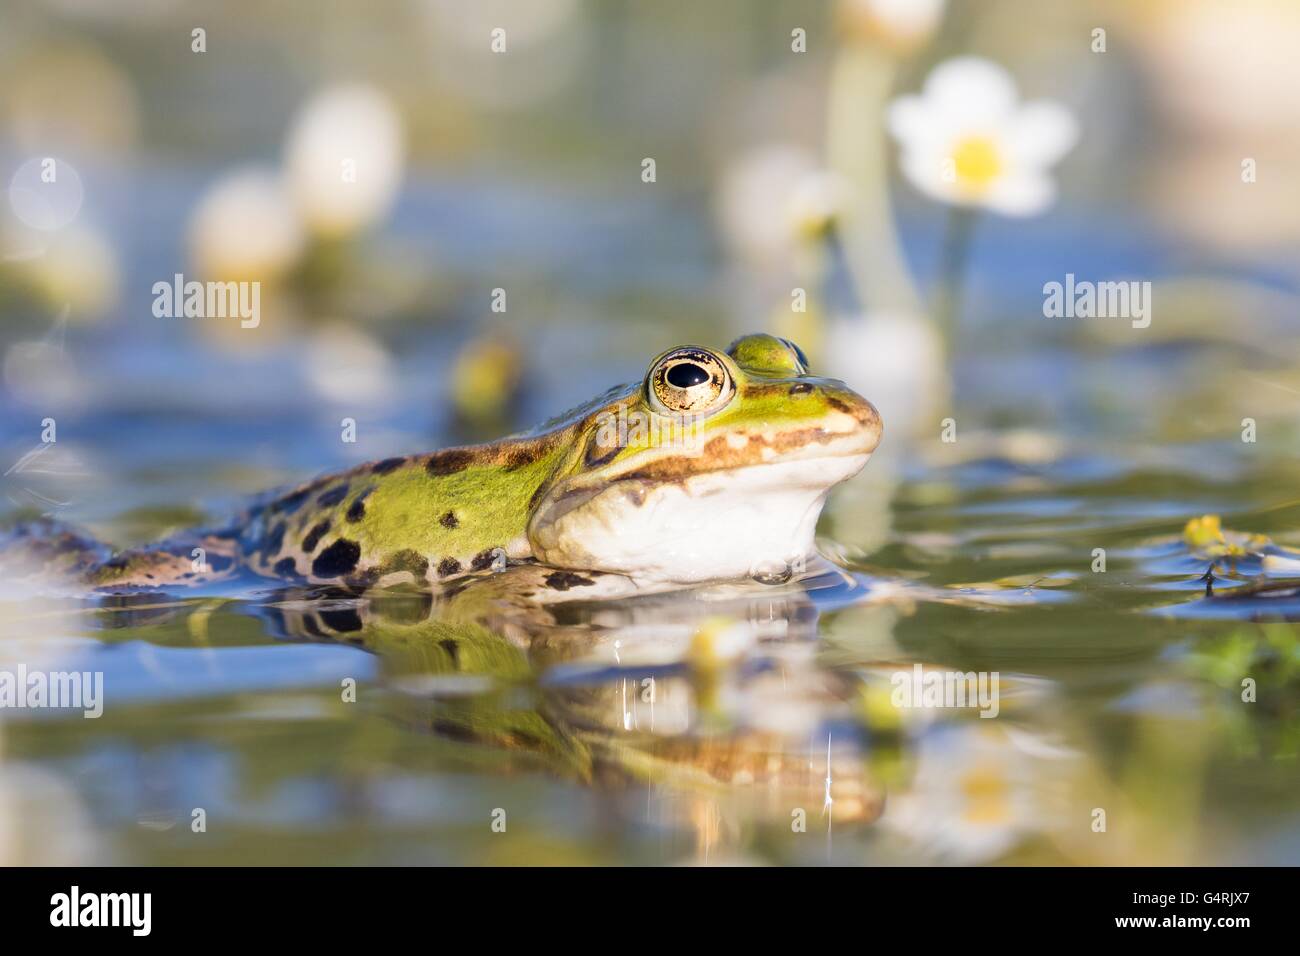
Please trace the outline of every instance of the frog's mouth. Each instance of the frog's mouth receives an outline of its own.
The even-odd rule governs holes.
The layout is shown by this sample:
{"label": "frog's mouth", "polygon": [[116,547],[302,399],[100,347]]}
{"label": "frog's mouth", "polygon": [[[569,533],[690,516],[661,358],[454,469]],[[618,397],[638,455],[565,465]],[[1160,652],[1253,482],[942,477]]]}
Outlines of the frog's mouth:
{"label": "frog's mouth", "polygon": [[771,574],[773,569],[793,566],[812,551],[815,526],[830,488],[860,471],[871,454],[860,441],[834,441],[819,450],[804,446],[801,453],[777,460],[729,465],[686,471],[668,459],[587,485],[580,479],[556,484],[539,504],[529,522],[528,535],[535,557],[547,565],[624,574],[641,583],[688,583]]}

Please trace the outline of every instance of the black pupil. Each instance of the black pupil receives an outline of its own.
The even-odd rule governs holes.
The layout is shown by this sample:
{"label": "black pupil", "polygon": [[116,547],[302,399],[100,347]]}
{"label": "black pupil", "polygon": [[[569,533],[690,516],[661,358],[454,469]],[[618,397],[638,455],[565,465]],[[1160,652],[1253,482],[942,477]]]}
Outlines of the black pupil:
{"label": "black pupil", "polygon": [[710,378],[707,371],[699,365],[687,361],[673,366],[667,372],[665,377],[668,383],[678,388],[685,389],[704,383]]}

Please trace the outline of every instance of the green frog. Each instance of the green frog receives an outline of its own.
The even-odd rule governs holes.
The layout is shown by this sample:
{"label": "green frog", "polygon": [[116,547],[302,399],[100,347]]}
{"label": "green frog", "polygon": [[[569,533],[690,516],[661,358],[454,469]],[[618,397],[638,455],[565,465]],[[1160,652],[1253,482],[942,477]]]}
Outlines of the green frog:
{"label": "green frog", "polygon": [[762,333],[738,338],[725,352],[698,346],[673,347],[652,360],[643,380],[610,389],[593,400],[530,431],[488,443],[385,459],[319,478],[256,503],[224,530],[188,532],[160,543],[108,556],[98,544],[64,528],[58,531],[62,546],[30,527],[13,534],[101,590],[197,585],[246,571],[296,585],[335,585],[355,593],[402,584],[447,585],[522,564],[533,565],[537,595],[597,596],[609,593],[609,582],[637,590],[662,590],[709,581],[778,574],[812,552],[814,529],[829,489],[860,471],[881,438],[882,424],[874,405],[838,381],[812,375],[802,350],[786,340]]}

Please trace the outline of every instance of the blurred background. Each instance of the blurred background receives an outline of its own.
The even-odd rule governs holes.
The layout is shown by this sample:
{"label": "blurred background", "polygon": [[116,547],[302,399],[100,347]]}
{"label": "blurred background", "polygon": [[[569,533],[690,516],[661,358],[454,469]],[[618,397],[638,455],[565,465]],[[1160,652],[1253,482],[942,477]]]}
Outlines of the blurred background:
{"label": "blurred background", "polygon": [[[19,2],[5,9],[0,149],[10,201],[2,204],[3,437],[14,459],[38,438],[40,419],[54,416],[88,471],[122,477],[148,455],[151,470],[177,471],[185,501],[261,485],[264,476],[228,474],[241,468],[291,473],[425,447],[445,436],[474,438],[529,424],[614,382],[639,377],[649,356],[678,340],[723,345],[742,330],[783,330],[832,369],[884,406],[876,378],[899,369],[903,392],[925,383],[887,332],[868,346],[853,336],[899,308],[933,301],[950,210],[924,197],[893,172],[895,148],[882,122],[889,98],[917,91],[933,65],[961,52],[989,57],[1012,71],[1025,98],[1053,98],[1077,115],[1080,137],[1057,171],[1060,202],[1031,219],[983,215],[971,235],[956,350],[990,400],[964,409],[963,424],[1210,429],[1276,408],[1293,438],[1292,365],[1299,199],[1293,48],[1300,14],[1286,2],[1023,3],[1017,2],[616,4],[547,0],[521,5],[440,3],[226,5],[220,12],[169,0]],[[1135,356],[1190,338],[1218,338],[1268,364],[1273,387],[1253,380],[1203,406],[1166,408],[1152,378],[1119,373]],[[1154,281],[1159,313],[1151,329],[1042,317],[1043,285],[1065,276]],[[156,318],[152,286],[178,273],[193,280],[260,280],[262,322],[253,330],[216,318]],[[837,224],[836,149],[851,191],[888,190],[889,208],[864,215],[866,282],[854,288]],[[1109,416],[1079,422],[1079,355],[1105,350]],[[25,206],[47,157],[66,175]],[[359,421],[356,445],[336,441],[341,416]],[[344,158],[357,163],[357,181],[342,189],[336,172]],[[808,312],[791,311],[793,287],[810,290]],[[1256,181],[1242,183],[1243,159],[1257,161]],[[493,53],[491,30],[500,27],[508,49]],[[655,182],[642,181],[642,159],[655,160]],[[805,52],[793,52],[793,30],[806,30]],[[1105,53],[1093,52],[1095,28],[1105,29]],[[855,54],[874,64],[853,75]]]}
{"label": "blurred background", "polygon": [[[1077,0],[902,0],[657,2],[386,0],[372,3],[7,0],[0,30],[0,457],[10,509],[56,514],[123,546],[229,513],[250,493],[360,461],[492,437],[534,424],[617,383],[639,379],[652,355],[682,341],[722,347],[743,331],[771,330],[801,343],[816,369],[844,379],[881,407],[888,438],[866,476],[837,498],[826,526],[834,556],[864,572],[886,568],[948,584],[1084,568],[1097,540],[1127,553],[1138,588],[1192,574],[1146,543],[1208,510],[1283,542],[1296,541],[1295,450],[1300,431],[1300,60],[1300,7],[1289,0]],[[1076,129],[1046,172],[1054,192],[1027,216],[935,199],[900,167],[906,139],[889,121],[899,97],[919,96],[937,65],[972,54],[1003,67],[1023,101],[1053,101]],[[1224,635],[1123,624],[1146,656],[1136,672],[1106,660],[1074,671],[1098,622],[1054,608],[1000,630],[972,651],[969,621],[917,617],[884,631],[914,658],[984,661],[1062,681],[1100,713],[1098,733],[1153,746],[1149,732],[1117,732],[1115,712],[1181,713],[1167,698],[1135,695],[1145,681]],[[1151,282],[1152,323],[1044,316],[1044,283],[1087,280]],[[156,315],[154,285],[184,280],[259,282],[261,320]],[[1283,800],[1246,856],[1259,859],[1280,830],[1296,849],[1296,804]],[[1025,661],[1023,641],[1076,627],[1064,659]],[[843,618],[839,663],[872,659],[859,635],[880,629]],[[1293,769],[1296,717],[1290,709],[1262,729]],[[344,419],[356,422],[356,442],[339,440]],[[1156,777],[1176,790],[1185,766]],[[959,440],[940,440],[950,417]]]}

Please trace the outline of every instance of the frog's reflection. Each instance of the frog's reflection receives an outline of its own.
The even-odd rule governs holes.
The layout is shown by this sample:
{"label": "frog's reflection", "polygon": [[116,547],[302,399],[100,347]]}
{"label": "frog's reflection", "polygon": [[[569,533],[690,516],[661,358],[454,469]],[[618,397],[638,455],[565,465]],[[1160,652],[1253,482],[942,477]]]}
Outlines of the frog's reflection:
{"label": "frog's reflection", "polygon": [[[400,718],[452,740],[514,752],[527,764],[615,792],[638,786],[681,797],[685,814],[709,820],[709,828],[725,827],[730,820],[784,821],[811,828],[824,818],[837,824],[875,819],[883,800],[868,778],[852,712],[853,687],[833,672],[816,666],[818,608],[822,598],[845,588],[844,577],[825,567],[778,587],[749,583],[614,600],[540,604],[521,599],[537,571],[521,566],[440,595],[411,591],[374,592],[361,598],[315,590],[279,590],[257,609],[281,639],[347,642],[377,655]],[[727,808],[721,820],[692,800],[699,797],[720,800]]]}

